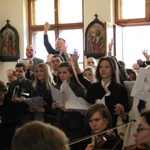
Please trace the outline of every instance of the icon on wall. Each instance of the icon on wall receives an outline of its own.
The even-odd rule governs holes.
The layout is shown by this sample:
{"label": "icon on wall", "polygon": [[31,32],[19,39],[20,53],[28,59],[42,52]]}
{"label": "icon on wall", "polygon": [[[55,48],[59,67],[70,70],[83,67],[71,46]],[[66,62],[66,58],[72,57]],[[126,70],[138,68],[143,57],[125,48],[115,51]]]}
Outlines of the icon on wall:
{"label": "icon on wall", "polygon": [[19,47],[19,36],[17,31],[14,27],[10,25],[8,18],[6,21],[8,23],[1,29],[0,34],[0,60],[3,61],[17,61],[18,58],[20,58]]}
{"label": "icon on wall", "polygon": [[97,17],[99,16],[96,14],[95,13],[95,17],[94,21],[91,22],[87,27],[85,33],[85,56],[90,57],[99,58],[105,55],[106,51],[105,53],[106,46],[105,31],[105,23],[101,22]]}

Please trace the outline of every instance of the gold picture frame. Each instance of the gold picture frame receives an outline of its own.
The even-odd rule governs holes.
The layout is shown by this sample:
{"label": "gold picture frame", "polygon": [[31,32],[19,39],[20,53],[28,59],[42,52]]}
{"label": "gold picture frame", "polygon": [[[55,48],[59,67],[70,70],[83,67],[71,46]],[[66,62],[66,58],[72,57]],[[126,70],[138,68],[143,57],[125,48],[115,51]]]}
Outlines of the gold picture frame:
{"label": "gold picture frame", "polygon": [[10,21],[8,19],[6,20],[7,24],[1,29],[0,34],[0,59],[2,62],[5,61],[16,61],[20,58],[19,47],[19,36],[17,31],[14,27],[9,24]]}
{"label": "gold picture frame", "polygon": [[85,50],[84,54],[87,58],[90,57],[99,58],[106,55],[106,36],[105,27],[105,23],[101,22],[97,17],[99,16],[96,14],[95,13],[95,17],[94,21],[91,22],[87,27],[85,33]]}

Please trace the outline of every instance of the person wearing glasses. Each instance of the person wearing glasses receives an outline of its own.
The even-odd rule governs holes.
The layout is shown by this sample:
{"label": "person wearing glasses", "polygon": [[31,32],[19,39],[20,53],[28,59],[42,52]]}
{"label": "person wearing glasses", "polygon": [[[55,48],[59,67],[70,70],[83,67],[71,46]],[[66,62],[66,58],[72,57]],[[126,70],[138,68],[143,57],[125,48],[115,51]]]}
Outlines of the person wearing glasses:
{"label": "person wearing glasses", "polygon": [[51,69],[53,77],[53,78],[56,84],[58,81],[58,68],[61,63],[65,61],[64,60],[63,57],[58,54],[54,54],[56,55],[53,55],[50,62],[51,64]]}
{"label": "person wearing glasses", "polygon": [[18,58],[17,63],[25,63],[26,67],[27,67],[26,74],[26,78],[33,81],[35,80],[34,72],[35,73],[34,71],[36,66],[40,63],[44,63],[44,60],[36,57],[36,51],[34,47],[32,46],[34,45],[29,44],[26,48],[26,54],[27,58],[23,59],[19,59]]}
{"label": "person wearing glasses", "polygon": [[50,24],[46,22],[44,25],[44,45],[46,49],[49,54],[57,54],[61,55],[64,59],[65,61],[69,61],[69,59],[71,56],[67,51],[67,45],[65,39],[62,38],[58,38],[56,41],[56,49],[53,48],[49,41],[47,31],[48,33],[48,31],[51,27],[51,25]]}
{"label": "person wearing glasses", "polygon": [[143,111],[141,114],[141,116],[139,120],[138,126],[134,134],[133,135],[135,138],[135,143],[138,144],[143,144],[147,146],[148,148],[146,149],[150,149],[150,110],[146,111]]}

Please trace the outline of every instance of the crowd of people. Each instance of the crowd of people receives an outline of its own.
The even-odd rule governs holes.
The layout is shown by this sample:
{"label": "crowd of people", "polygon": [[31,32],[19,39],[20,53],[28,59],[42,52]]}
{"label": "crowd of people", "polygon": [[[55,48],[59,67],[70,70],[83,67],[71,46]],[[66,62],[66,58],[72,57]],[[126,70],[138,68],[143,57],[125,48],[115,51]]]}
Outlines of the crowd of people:
{"label": "crowd of people", "polygon": [[[133,69],[127,70],[124,62],[118,60],[113,56],[104,56],[97,60],[92,57],[87,58],[87,65],[82,71],[80,68],[78,62],[79,57],[77,53],[71,54],[67,53],[67,48],[66,41],[62,38],[58,38],[56,41],[56,49],[54,49],[49,41],[47,32],[51,28],[50,24],[46,23],[44,26],[44,44],[49,56],[47,62],[39,58],[35,57],[36,52],[33,46],[29,44],[26,49],[26,54],[27,58],[18,60],[15,66],[15,70],[10,68],[7,72],[8,82],[6,83],[0,80],[0,149],[3,150],[27,150],[79,150],[97,150],[102,149],[119,150],[124,149],[130,146],[144,146],[145,149],[150,149],[150,115],[149,102],[134,97],[132,103],[130,94],[125,82],[132,83],[137,79],[140,67],[145,67],[149,62],[149,54],[145,51],[142,52],[146,58],[146,62],[137,61],[137,64],[133,64]],[[60,91],[62,90],[62,85],[65,80],[76,97],[80,97],[89,104],[89,108],[87,110],[81,111],[77,109],[67,109],[64,105],[60,106],[56,99],[53,99],[52,92],[52,87],[54,87]]]}

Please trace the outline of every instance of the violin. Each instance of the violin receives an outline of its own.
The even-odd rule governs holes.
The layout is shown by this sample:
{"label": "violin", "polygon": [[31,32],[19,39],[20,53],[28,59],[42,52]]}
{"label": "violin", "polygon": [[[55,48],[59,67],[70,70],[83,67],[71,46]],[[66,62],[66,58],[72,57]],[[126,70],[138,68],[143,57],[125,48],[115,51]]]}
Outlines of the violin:
{"label": "violin", "polygon": [[102,141],[105,139],[107,139],[107,137],[109,134],[108,135],[109,132],[112,133],[112,131],[120,127],[125,126],[128,124],[135,122],[135,120],[133,120],[129,121],[129,122],[118,126],[105,131],[93,134],[92,135],[83,137],[76,140],[70,142],[69,145],[71,145],[75,144],[79,142],[81,142],[88,139],[93,137],[93,138],[97,136],[99,136],[103,137],[103,140],[100,142],[97,141],[97,143],[104,143]]}
{"label": "violin", "polygon": [[107,130],[106,132],[99,137],[94,137],[94,149],[99,149],[104,145],[106,141],[115,137],[115,133],[111,130]]}
{"label": "violin", "polygon": [[149,150],[149,149],[146,145],[142,144],[135,144],[133,145],[124,147],[124,149],[122,150]]}

